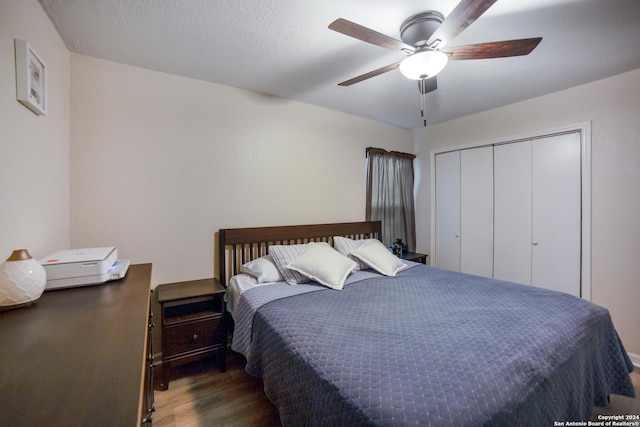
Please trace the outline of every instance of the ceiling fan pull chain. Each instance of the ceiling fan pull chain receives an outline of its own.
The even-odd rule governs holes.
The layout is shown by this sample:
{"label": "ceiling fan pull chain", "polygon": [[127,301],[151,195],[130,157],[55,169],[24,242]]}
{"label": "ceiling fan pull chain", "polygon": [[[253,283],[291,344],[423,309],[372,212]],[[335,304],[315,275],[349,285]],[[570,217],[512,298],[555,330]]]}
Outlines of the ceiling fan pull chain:
{"label": "ceiling fan pull chain", "polygon": [[423,120],[423,126],[426,127],[426,119],[425,115],[426,103],[426,79],[422,79],[418,81],[419,90],[421,95],[421,116]]}

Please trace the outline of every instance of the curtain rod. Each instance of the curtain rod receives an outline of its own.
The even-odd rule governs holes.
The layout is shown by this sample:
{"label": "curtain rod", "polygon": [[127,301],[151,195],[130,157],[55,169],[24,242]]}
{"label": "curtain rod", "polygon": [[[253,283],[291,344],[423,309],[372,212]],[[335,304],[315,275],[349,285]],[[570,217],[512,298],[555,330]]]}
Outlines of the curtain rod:
{"label": "curtain rod", "polygon": [[380,148],[372,147],[366,147],[366,153],[365,157],[368,158],[370,153],[389,156],[414,159],[417,157],[413,154],[400,152],[398,151],[388,151],[384,149]]}

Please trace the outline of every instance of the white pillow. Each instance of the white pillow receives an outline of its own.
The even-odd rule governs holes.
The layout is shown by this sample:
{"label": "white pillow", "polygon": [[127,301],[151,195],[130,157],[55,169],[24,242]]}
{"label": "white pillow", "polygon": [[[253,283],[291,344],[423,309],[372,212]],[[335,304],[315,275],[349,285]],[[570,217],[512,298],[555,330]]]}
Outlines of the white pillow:
{"label": "white pillow", "polygon": [[241,273],[249,274],[257,279],[258,283],[285,281],[278,269],[271,255],[265,255],[242,265],[240,269]]}
{"label": "white pillow", "polygon": [[359,247],[351,251],[351,255],[361,260],[378,272],[387,276],[395,276],[399,271],[407,266],[399,258],[394,255],[379,241],[375,239],[371,239]]}
{"label": "white pillow", "polygon": [[362,239],[356,240],[340,236],[334,236],[333,239],[335,249],[340,253],[356,262],[356,267],[353,271],[364,270],[370,269],[368,265],[359,259],[351,255],[351,251],[359,247],[371,239]]}
{"label": "white pillow", "polygon": [[291,263],[287,267],[300,273],[332,289],[341,290],[347,277],[355,267],[357,263],[342,255],[325,242],[319,243],[309,243],[308,247]]}
{"label": "white pillow", "polygon": [[286,282],[292,285],[308,283],[308,278],[296,271],[289,269],[287,266],[293,261],[307,248],[308,244],[295,244],[293,245],[273,245],[269,247],[269,253],[272,257],[279,271]]}

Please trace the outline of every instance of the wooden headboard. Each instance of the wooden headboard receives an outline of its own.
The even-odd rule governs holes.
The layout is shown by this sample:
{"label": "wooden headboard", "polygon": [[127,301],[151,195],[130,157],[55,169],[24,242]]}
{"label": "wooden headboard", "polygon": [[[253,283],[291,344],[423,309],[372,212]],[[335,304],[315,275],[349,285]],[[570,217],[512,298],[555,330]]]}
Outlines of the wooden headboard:
{"label": "wooden headboard", "polygon": [[269,246],[276,244],[296,244],[312,242],[326,242],[332,245],[332,236],[343,236],[353,238],[379,238],[381,230],[381,221],[370,221],[368,222],[358,222],[304,225],[242,228],[226,229],[219,229],[218,241],[219,277],[220,282],[226,287],[230,278],[239,273],[241,265],[268,253]]}

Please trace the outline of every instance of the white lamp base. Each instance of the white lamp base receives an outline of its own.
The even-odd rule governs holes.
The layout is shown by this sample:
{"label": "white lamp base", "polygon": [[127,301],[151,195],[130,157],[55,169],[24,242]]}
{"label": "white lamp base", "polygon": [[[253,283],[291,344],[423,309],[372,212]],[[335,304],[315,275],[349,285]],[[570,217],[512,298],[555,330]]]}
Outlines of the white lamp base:
{"label": "white lamp base", "polygon": [[0,264],[0,310],[19,308],[32,304],[41,296],[44,290],[46,282],[46,272],[39,262],[33,259],[25,249],[14,250],[11,255],[4,263]]}

